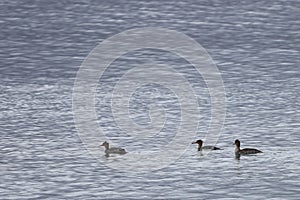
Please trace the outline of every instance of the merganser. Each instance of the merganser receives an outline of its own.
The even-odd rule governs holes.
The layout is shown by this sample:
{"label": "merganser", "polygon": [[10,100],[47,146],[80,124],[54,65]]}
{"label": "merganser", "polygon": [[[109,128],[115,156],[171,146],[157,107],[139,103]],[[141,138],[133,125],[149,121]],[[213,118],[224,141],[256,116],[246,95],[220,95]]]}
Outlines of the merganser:
{"label": "merganser", "polygon": [[105,148],[105,152],[106,156],[109,156],[109,154],[122,154],[120,155],[124,154],[128,153],[124,150],[126,149],[115,147],[109,148],[109,143],[105,141],[104,143],[99,146],[104,146]]}
{"label": "merganser", "polygon": [[203,141],[202,140],[198,140],[194,142],[191,143],[194,144],[198,144],[198,151],[201,151],[202,149],[217,150],[221,150],[223,149],[213,146],[203,146],[202,148]]}
{"label": "merganser", "polygon": [[262,151],[256,149],[250,148],[240,149],[240,141],[237,139],[234,144],[235,144],[235,153],[237,156],[241,155],[254,154],[258,153],[262,153]]}

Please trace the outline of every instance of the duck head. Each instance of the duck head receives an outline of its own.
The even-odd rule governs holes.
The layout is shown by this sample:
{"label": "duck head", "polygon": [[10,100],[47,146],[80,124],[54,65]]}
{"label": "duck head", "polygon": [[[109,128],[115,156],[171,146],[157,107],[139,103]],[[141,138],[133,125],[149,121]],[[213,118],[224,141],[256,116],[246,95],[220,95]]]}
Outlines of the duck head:
{"label": "duck head", "polygon": [[105,141],[106,142],[104,142],[99,146],[103,146],[107,149],[109,149],[109,143]]}
{"label": "duck head", "polygon": [[194,144],[198,144],[198,151],[200,151],[202,147],[203,141],[202,140],[198,140],[194,142],[191,143]]}
{"label": "duck head", "polygon": [[237,138],[234,143],[234,145],[237,145],[235,146],[240,147],[240,142]]}

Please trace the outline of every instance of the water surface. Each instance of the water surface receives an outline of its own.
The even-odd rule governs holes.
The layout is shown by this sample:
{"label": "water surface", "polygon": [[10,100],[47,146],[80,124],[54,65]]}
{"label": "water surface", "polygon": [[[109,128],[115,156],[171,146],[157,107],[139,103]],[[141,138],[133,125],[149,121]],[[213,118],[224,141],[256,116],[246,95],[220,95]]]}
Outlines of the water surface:
{"label": "water surface", "polygon": [[[300,106],[299,29],[299,4],[297,0],[281,1],[235,1],[231,2],[215,1],[188,1],[182,2],[140,1],[114,2],[86,1],[60,1],[56,2],[40,1],[12,1],[0,2],[0,118],[1,139],[0,144],[0,196],[5,199],[187,199],[229,199],[233,198],[252,199],[299,199],[300,165],[300,158],[298,153],[300,149],[300,120],[299,110]],[[107,38],[128,29],[145,27],[161,27],[183,32],[201,44],[208,51],[220,70],[225,85],[227,114],[223,130],[217,146],[222,147],[223,151],[212,152],[206,157],[197,152],[195,146],[188,146],[185,154],[171,165],[160,170],[143,174],[121,172],[107,167],[106,162],[118,162],[122,157],[101,158],[105,162],[100,162],[90,155],[76,132],[72,109],[72,94],[74,81],[79,67],[85,58],[94,47]],[[147,100],[139,91],[143,101],[132,101],[131,107],[133,119],[142,124],[148,123],[147,104],[162,103],[168,111],[168,120],[162,132],[153,138],[141,140],[130,138],[117,127],[110,112],[109,98],[115,82],[133,65],[148,63],[163,63],[174,66],[184,74],[197,94],[201,115],[197,133],[187,133],[203,139],[208,129],[210,117],[210,97],[201,75],[194,73],[195,69],[185,61],[166,52],[145,50],[131,53],[115,61],[102,80],[104,85],[98,87],[96,100],[99,123],[111,143],[124,147],[131,152],[147,150],[157,151],[173,137],[179,123],[178,103],[173,93],[164,88],[149,84],[144,90],[154,97]],[[257,147],[265,153],[255,156],[246,156],[237,161],[234,157],[232,142],[238,138],[242,141],[242,147]]]}

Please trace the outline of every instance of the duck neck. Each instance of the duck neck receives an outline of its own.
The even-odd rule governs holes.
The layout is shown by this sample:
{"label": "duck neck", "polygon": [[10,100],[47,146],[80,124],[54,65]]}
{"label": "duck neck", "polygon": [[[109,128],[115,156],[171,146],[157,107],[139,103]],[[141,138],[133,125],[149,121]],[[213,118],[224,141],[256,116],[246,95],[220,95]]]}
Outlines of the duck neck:
{"label": "duck neck", "polygon": [[198,144],[198,151],[202,151],[202,144]]}
{"label": "duck neck", "polygon": [[109,144],[105,144],[104,146],[107,151],[109,148]]}
{"label": "duck neck", "polygon": [[236,145],[235,148],[235,152],[239,152],[240,150],[240,145]]}

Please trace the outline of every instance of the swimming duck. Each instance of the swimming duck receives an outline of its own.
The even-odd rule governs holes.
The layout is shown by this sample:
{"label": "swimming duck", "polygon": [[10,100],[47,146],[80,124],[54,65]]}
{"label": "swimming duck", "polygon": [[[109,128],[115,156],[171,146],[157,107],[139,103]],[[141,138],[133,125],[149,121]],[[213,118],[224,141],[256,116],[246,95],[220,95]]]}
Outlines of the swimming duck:
{"label": "swimming duck", "polygon": [[250,148],[240,149],[240,141],[237,139],[234,144],[235,144],[235,154],[238,155],[244,155],[251,154],[262,153],[262,151],[256,149]]}
{"label": "swimming duck", "polygon": [[191,143],[194,144],[198,144],[198,151],[201,151],[202,149],[215,150],[221,150],[223,149],[213,146],[203,146],[202,148],[203,142],[202,140],[198,140],[194,142]]}
{"label": "swimming duck", "polygon": [[104,146],[105,148],[105,153],[108,157],[109,154],[122,154],[120,155],[125,154],[128,153],[124,150],[126,149],[115,147],[110,148],[109,145],[109,143],[105,141],[104,143],[99,146]]}

